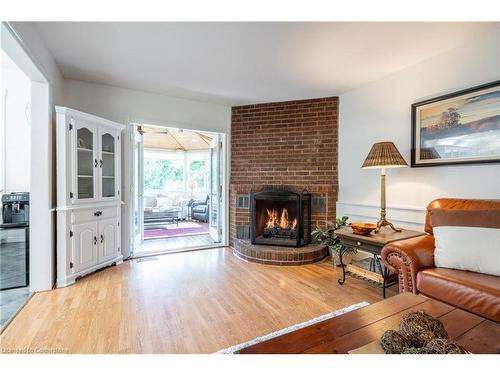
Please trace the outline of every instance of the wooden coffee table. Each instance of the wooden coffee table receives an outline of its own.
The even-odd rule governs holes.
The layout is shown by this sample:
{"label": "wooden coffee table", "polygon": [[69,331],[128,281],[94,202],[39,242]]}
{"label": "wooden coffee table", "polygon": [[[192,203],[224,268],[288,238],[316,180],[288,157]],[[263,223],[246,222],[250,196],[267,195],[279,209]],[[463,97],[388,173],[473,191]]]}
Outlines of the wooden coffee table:
{"label": "wooden coffee table", "polygon": [[336,353],[345,354],[352,350],[359,348],[379,339],[384,332],[389,329],[398,329],[400,317],[407,312],[423,310],[442,321],[449,335],[471,353],[500,353],[500,324],[496,323],[447,304],[418,295],[403,293],[357,310],[315,324],[260,343],[241,350],[240,354],[319,354]]}

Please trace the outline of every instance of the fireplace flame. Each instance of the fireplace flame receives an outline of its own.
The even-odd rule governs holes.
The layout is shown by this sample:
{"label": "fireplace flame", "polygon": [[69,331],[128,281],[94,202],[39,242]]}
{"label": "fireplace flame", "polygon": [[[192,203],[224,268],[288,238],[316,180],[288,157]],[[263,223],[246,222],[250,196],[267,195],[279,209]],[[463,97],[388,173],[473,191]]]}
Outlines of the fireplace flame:
{"label": "fireplace flame", "polygon": [[282,211],[281,217],[280,221],[279,226],[284,229],[288,227],[288,212],[286,208],[285,207]]}
{"label": "fireplace flame", "polygon": [[289,215],[287,209],[283,208],[281,215],[278,215],[278,211],[275,209],[270,210],[266,208],[267,215],[266,228],[271,229],[276,227],[280,227],[282,229],[290,229],[294,230],[297,224],[297,220],[295,217],[290,223],[289,219]]}

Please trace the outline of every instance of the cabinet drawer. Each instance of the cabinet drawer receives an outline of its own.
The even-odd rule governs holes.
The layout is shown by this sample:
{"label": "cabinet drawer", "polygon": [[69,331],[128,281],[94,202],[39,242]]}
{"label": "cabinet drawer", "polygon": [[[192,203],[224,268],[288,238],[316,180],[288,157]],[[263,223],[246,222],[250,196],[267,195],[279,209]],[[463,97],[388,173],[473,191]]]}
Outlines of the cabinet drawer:
{"label": "cabinet drawer", "polygon": [[358,240],[347,238],[341,238],[341,242],[346,246],[348,247],[352,247],[357,249],[367,251],[373,254],[377,254],[380,255],[381,249],[383,247],[362,240]]}
{"label": "cabinet drawer", "polygon": [[77,223],[97,220],[102,219],[118,217],[120,213],[120,207],[106,207],[102,208],[96,208],[85,210],[76,210],[72,212],[72,223]]}

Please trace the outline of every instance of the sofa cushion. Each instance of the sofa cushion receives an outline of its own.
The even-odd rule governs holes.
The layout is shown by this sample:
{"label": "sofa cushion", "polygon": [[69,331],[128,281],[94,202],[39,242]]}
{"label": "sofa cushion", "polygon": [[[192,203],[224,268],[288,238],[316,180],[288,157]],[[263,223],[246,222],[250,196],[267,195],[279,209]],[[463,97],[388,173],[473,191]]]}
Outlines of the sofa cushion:
{"label": "sofa cushion", "polygon": [[417,287],[418,291],[430,297],[458,307],[484,317],[500,323],[500,277],[465,271],[442,268],[428,268],[417,273]]}
{"label": "sofa cushion", "polygon": [[430,219],[434,229],[435,245],[435,267],[443,267],[476,272],[500,276],[500,209],[474,210],[464,210],[430,209]]}
{"label": "sofa cushion", "polygon": [[207,205],[197,205],[192,208],[192,212],[195,213],[205,213],[207,209]]}
{"label": "sofa cushion", "polygon": [[172,199],[168,197],[157,197],[157,206],[163,208],[169,208],[175,205]]}
{"label": "sofa cushion", "polygon": [[156,206],[157,205],[157,201],[155,196],[144,196],[144,207],[147,208],[151,208]]}

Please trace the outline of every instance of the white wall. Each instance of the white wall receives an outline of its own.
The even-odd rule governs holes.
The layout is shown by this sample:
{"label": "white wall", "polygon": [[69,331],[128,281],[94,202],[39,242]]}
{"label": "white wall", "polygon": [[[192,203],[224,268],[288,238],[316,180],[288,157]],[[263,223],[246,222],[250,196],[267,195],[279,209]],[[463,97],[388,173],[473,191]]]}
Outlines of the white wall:
{"label": "white wall", "polygon": [[0,152],[3,153],[5,169],[4,174],[4,183],[2,187],[6,193],[17,191],[30,191],[30,157],[31,153],[30,142],[30,133],[31,131],[29,122],[31,93],[31,81],[10,59],[2,50],[1,85],[2,96],[4,96],[5,109],[4,120],[1,125],[5,127],[3,133],[4,138],[0,147]]}
{"label": "white wall", "polygon": [[156,94],[104,85],[72,80],[64,80],[64,105],[69,107],[125,124],[132,122],[146,122],[152,124],[176,126],[183,127],[187,129],[206,130],[227,133],[230,128],[231,109],[227,106],[196,101],[182,99]]}
{"label": "white wall", "polygon": [[[354,219],[374,221],[379,215],[380,187],[380,170],[362,170],[361,166],[373,143],[386,140],[393,141],[409,164],[411,145],[411,104],[429,98],[500,79],[500,28],[458,48],[439,55],[387,77],[340,96],[339,139],[339,194],[336,215],[347,215]],[[489,198],[500,198],[500,165],[495,164],[416,168],[397,168],[387,170],[388,217],[402,226],[419,228],[423,225],[425,207],[432,199],[440,197]]]}

